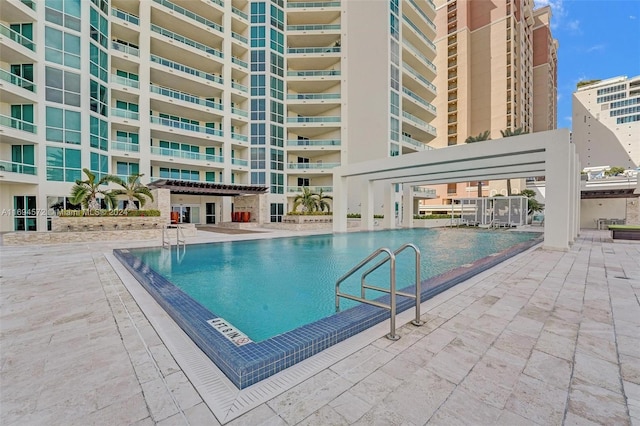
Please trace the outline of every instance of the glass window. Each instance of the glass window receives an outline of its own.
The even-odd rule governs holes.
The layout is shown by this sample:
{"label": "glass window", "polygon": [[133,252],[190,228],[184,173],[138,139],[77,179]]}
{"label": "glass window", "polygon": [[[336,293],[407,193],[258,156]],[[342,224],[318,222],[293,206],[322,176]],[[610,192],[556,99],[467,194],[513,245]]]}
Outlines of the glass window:
{"label": "glass window", "polygon": [[47,181],[59,181],[74,182],[77,180],[81,179],[81,151],[76,149],[54,147],[52,146],[47,146],[46,150],[47,174]]}
{"label": "glass window", "polygon": [[95,81],[91,79],[90,84],[90,110],[96,112],[106,117],[108,115],[107,110],[108,92],[106,87]]}
{"label": "glass window", "polygon": [[283,147],[284,145],[284,131],[283,127],[276,125],[272,124],[270,127],[271,133],[271,144],[272,146]]}
{"label": "glass window", "polygon": [[78,69],[80,69],[80,37],[47,26],[45,29],[45,60]]}
{"label": "glass window", "polygon": [[251,148],[251,169],[266,169],[265,158],[265,148]]}
{"label": "glass window", "polygon": [[266,113],[265,112],[266,108],[265,99],[251,99],[251,120],[265,120]]}
{"label": "glass window", "polygon": [[37,213],[38,213],[36,201],[36,196],[14,196],[14,231],[37,231]]}
{"label": "glass window", "polygon": [[90,152],[90,169],[93,173],[97,175],[97,179],[101,179],[104,175],[108,174],[108,156],[93,152]]}
{"label": "glass window", "polygon": [[390,101],[391,109],[391,113],[397,116],[399,115],[399,94],[396,92],[392,90],[390,93],[391,103]]}
{"label": "glass window", "polygon": [[284,192],[284,175],[281,173],[272,173],[270,174],[271,178],[271,185],[270,192],[272,193],[279,194],[283,194]]}
{"label": "glass window", "polygon": [[283,80],[273,76],[271,76],[270,80],[271,96],[280,100],[284,100],[284,84]]}
{"label": "glass window", "polygon": [[107,19],[102,16],[97,10],[92,7],[90,10],[90,34],[91,38],[100,44],[103,48],[108,48],[108,24]]}
{"label": "glass window", "polygon": [[272,52],[270,55],[271,59],[271,72],[281,77],[285,76],[284,75],[284,58],[276,53]]}
{"label": "glass window", "polygon": [[266,127],[265,123],[251,123],[251,145],[265,145],[266,141]]}
{"label": "glass window", "polygon": [[274,5],[271,5],[271,25],[277,28],[282,31],[284,30],[284,14],[283,10],[278,8]]}
{"label": "glass window", "polygon": [[[258,185],[264,185],[265,183],[265,172],[251,172],[251,184]],[[232,174],[232,176],[232,182],[234,179]]]}
{"label": "glass window", "polygon": [[282,103],[275,101],[271,101],[271,121],[276,122],[282,124],[284,123],[284,107]]}
{"label": "glass window", "polygon": [[271,169],[274,170],[278,170],[283,171],[284,169],[284,151],[277,149],[271,149],[270,151],[271,163]]}
{"label": "glass window", "polygon": [[94,76],[100,79],[106,83],[108,82],[108,57],[107,53],[94,44],[90,42],[90,73]]}
{"label": "glass window", "polygon": [[46,106],[46,140],[54,142],[74,144],[79,145],[81,142],[81,113],[77,111],[66,110],[59,108]]}
{"label": "glass window", "polygon": [[251,77],[251,96],[265,96],[265,90],[266,82],[265,84],[266,76],[264,75],[260,75],[253,74]]}
{"label": "glass window", "polygon": [[17,105],[11,105],[10,109],[11,111],[11,118],[21,120],[25,122],[32,123],[34,122],[33,105],[29,104],[19,104]]}
{"label": "glass window", "polygon": [[270,206],[270,220],[272,223],[275,222],[282,222],[282,217],[284,214],[284,204],[280,203],[271,203]]}
{"label": "glass window", "polygon": [[46,95],[45,96],[47,101],[61,103],[67,105],[80,107],[80,85],[81,80],[80,75],[73,72],[61,70],[51,67],[46,67],[45,72]]}
{"label": "glass window", "polygon": [[251,4],[251,23],[266,23],[266,2],[255,2]]}
{"label": "glass window", "polygon": [[81,0],[45,0],[45,19],[49,22],[64,26],[75,31],[80,31],[81,4]]}
{"label": "glass window", "polygon": [[107,121],[105,121],[95,116],[91,115],[90,118],[90,146],[104,151],[108,151],[108,125]]}
{"label": "glass window", "polygon": [[265,47],[266,41],[266,30],[265,26],[252,26],[251,29],[251,47]]}
{"label": "glass window", "polygon": [[265,50],[251,50],[251,70],[259,72],[261,71],[265,71]]}

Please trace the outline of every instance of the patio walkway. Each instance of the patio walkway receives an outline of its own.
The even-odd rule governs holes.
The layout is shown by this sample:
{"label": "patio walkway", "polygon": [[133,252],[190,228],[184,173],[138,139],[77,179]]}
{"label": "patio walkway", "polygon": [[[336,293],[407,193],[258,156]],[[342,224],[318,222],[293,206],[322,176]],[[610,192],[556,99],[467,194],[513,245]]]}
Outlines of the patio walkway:
{"label": "patio walkway", "polygon": [[[640,243],[611,241],[607,231],[583,230],[576,244],[566,253],[535,249],[502,264],[463,284],[423,309],[424,327],[405,325],[400,328],[401,339],[393,343],[384,337],[229,423],[234,425],[461,424],[547,425],[640,424]],[[104,256],[114,248],[141,246],[141,242],[18,247],[0,247],[0,425],[154,425],[212,425],[219,424],[145,317]],[[271,237],[285,233],[271,230],[262,234],[232,235],[200,232],[197,241],[222,241]]]}

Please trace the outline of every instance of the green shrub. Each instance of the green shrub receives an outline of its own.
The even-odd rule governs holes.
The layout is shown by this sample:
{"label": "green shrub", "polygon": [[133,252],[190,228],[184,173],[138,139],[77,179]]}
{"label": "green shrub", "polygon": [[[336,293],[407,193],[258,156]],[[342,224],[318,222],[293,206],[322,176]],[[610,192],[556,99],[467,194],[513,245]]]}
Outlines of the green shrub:
{"label": "green shrub", "polygon": [[[452,216],[448,214],[432,214],[430,215],[414,215],[414,219],[448,219],[452,218]],[[460,214],[455,214],[454,216],[453,214],[453,218],[460,218]]]}
{"label": "green shrub", "polygon": [[291,211],[293,212],[288,212],[287,215],[292,216],[325,216],[329,215],[330,216],[334,213],[330,212],[324,211],[305,211],[307,212],[299,211]]}

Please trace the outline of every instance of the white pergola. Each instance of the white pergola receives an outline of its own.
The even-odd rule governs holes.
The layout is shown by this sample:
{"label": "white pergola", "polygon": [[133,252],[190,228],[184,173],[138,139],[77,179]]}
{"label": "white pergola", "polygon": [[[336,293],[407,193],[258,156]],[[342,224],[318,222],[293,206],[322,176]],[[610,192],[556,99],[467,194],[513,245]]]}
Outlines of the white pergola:
{"label": "white pergola", "polygon": [[384,182],[384,216],[383,225],[386,229],[395,227],[395,207],[394,198],[395,184],[403,184],[403,208],[402,227],[413,227],[413,205],[410,188],[414,185],[431,185],[457,182],[546,176],[544,248],[556,250],[567,250],[579,233],[580,167],[575,147],[571,142],[568,129],[555,130],[455,146],[342,166],[334,170],[333,219],[333,232],[347,232],[347,204],[350,180],[355,179],[362,183],[361,194],[361,229],[373,230],[374,198],[373,194],[374,182]]}

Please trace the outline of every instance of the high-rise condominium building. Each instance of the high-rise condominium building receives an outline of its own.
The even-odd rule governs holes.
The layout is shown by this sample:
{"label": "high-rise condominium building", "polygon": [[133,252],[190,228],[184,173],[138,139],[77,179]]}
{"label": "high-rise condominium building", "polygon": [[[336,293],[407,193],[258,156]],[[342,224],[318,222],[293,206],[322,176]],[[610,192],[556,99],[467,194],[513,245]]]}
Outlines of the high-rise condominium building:
{"label": "high-rise condominium building", "polygon": [[573,128],[572,139],[576,146],[582,167],[620,167],[633,170],[640,167],[640,75],[632,78],[620,77],[588,83],[579,86],[573,95],[572,106],[572,124]]}
{"label": "high-rise condominium building", "polygon": [[47,229],[49,206],[68,207],[70,190],[76,179],[84,179],[83,167],[99,175],[144,173],[143,183],[165,179],[202,183],[211,195],[171,194],[172,209],[180,211],[182,220],[200,224],[230,220],[232,198],[214,194],[221,185],[268,187],[269,220],[278,222],[303,186],[330,195],[333,189],[332,168],[347,163],[425,150],[437,134],[431,122],[436,116],[435,99],[435,7],[431,0],[354,1],[138,0],[0,0],[0,166],[0,206],[14,213],[0,216],[0,231]]}
{"label": "high-rise condominium building", "polygon": [[[438,130],[438,137],[430,144],[438,148],[464,143],[469,136],[477,136],[488,130],[490,139],[502,138],[501,131],[521,129],[528,133],[555,129],[557,110],[557,41],[553,39],[550,28],[551,9],[547,7],[534,10],[533,0],[436,0],[437,49],[436,66],[439,71],[434,82],[439,90],[435,105],[439,113],[432,123]],[[477,182],[460,183],[437,187],[438,200],[429,203],[446,203],[452,197],[475,197],[477,193]],[[505,192],[505,182],[484,182],[482,194],[486,196]],[[518,183],[514,183],[514,190],[518,190]]]}

